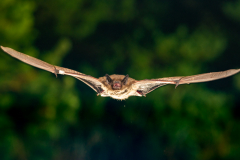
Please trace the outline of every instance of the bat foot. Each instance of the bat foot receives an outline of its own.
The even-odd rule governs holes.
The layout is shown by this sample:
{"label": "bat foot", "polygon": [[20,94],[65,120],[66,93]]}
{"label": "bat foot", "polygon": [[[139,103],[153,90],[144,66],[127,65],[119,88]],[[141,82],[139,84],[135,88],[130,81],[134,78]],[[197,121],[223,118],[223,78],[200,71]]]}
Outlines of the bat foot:
{"label": "bat foot", "polygon": [[97,96],[101,96],[101,93],[97,93]]}
{"label": "bat foot", "polygon": [[146,97],[146,94],[143,93],[143,91],[137,90],[137,93],[145,97]]}
{"label": "bat foot", "polygon": [[103,88],[98,87],[98,91],[99,90],[97,94],[97,96],[101,95],[101,94],[104,90],[101,89]]}

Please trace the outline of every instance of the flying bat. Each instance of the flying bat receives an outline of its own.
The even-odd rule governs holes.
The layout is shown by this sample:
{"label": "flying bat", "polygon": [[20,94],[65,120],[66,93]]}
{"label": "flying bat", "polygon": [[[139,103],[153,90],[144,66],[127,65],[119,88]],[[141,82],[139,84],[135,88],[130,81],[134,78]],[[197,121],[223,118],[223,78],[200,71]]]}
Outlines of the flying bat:
{"label": "flying bat", "polygon": [[240,72],[240,69],[232,69],[224,71],[207,73],[189,76],[168,77],[164,78],[152,79],[139,80],[139,81],[129,77],[128,75],[119,75],[115,74],[111,75],[106,74],[105,76],[99,78],[95,78],[89,75],[84,74],[70,69],[52,65],[48,63],[22,53],[10,48],[1,46],[2,50],[14,57],[24,62],[33,66],[53,73],[57,76],[57,74],[73,76],[83,82],[97,92],[97,95],[101,95],[103,97],[110,97],[115,99],[124,100],[131,96],[145,96],[150,92],[162,86],[169,84],[174,84],[175,88],[181,84],[187,84],[194,83],[211,81],[223,78],[228,77],[237,73]]}

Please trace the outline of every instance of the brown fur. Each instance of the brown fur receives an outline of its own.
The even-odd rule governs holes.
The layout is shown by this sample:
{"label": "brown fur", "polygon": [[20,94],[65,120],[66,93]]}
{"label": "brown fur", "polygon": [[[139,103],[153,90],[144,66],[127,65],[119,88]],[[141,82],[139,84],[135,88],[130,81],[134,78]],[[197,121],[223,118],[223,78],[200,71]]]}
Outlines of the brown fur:
{"label": "brown fur", "polygon": [[[127,82],[124,86],[122,83],[122,88],[119,90],[123,90],[127,88],[133,84],[135,81],[136,83],[136,80],[132,78],[129,77]],[[110,75],[110,78],[114,81],[122,81],[124,79],[125,75],[121,75],[113,74],[114,75]],[[113,90],[112,86],[107,83],[106,76],[102,77],[100,77],[99,80],[101,82],[110,90]]]}

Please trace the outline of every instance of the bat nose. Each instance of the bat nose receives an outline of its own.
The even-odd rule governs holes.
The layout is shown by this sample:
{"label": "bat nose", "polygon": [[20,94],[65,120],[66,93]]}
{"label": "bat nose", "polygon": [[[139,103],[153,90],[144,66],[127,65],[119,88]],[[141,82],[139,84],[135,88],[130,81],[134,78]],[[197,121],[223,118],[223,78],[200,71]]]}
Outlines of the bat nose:
{"label": "bat nose", "polygon": [[116,90],[121,89],[121,82],[119,81],[115,81],[113,84],[112,88]]}
{"label": "bat nose", "polygon": [[119,82],[115,82],[113,86],[117,88],[121,87],[121,84]]}

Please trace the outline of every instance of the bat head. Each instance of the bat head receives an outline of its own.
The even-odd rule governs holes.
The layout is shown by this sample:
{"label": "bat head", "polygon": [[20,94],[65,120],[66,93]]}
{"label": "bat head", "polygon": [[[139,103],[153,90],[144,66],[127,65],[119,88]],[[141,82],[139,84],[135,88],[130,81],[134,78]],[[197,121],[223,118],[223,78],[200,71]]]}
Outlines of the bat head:
{"label": "bat head", "polygon": [[122,79],[117,78],[119,79],[113,79],[107,74],[105,75],[106,77],[107,84],[111,85],[112,89],[114,90],[118,90],[122,89],[122,87],[124,84],[125,86],[128,80],[129,76],[130,75],[127,75]]}

